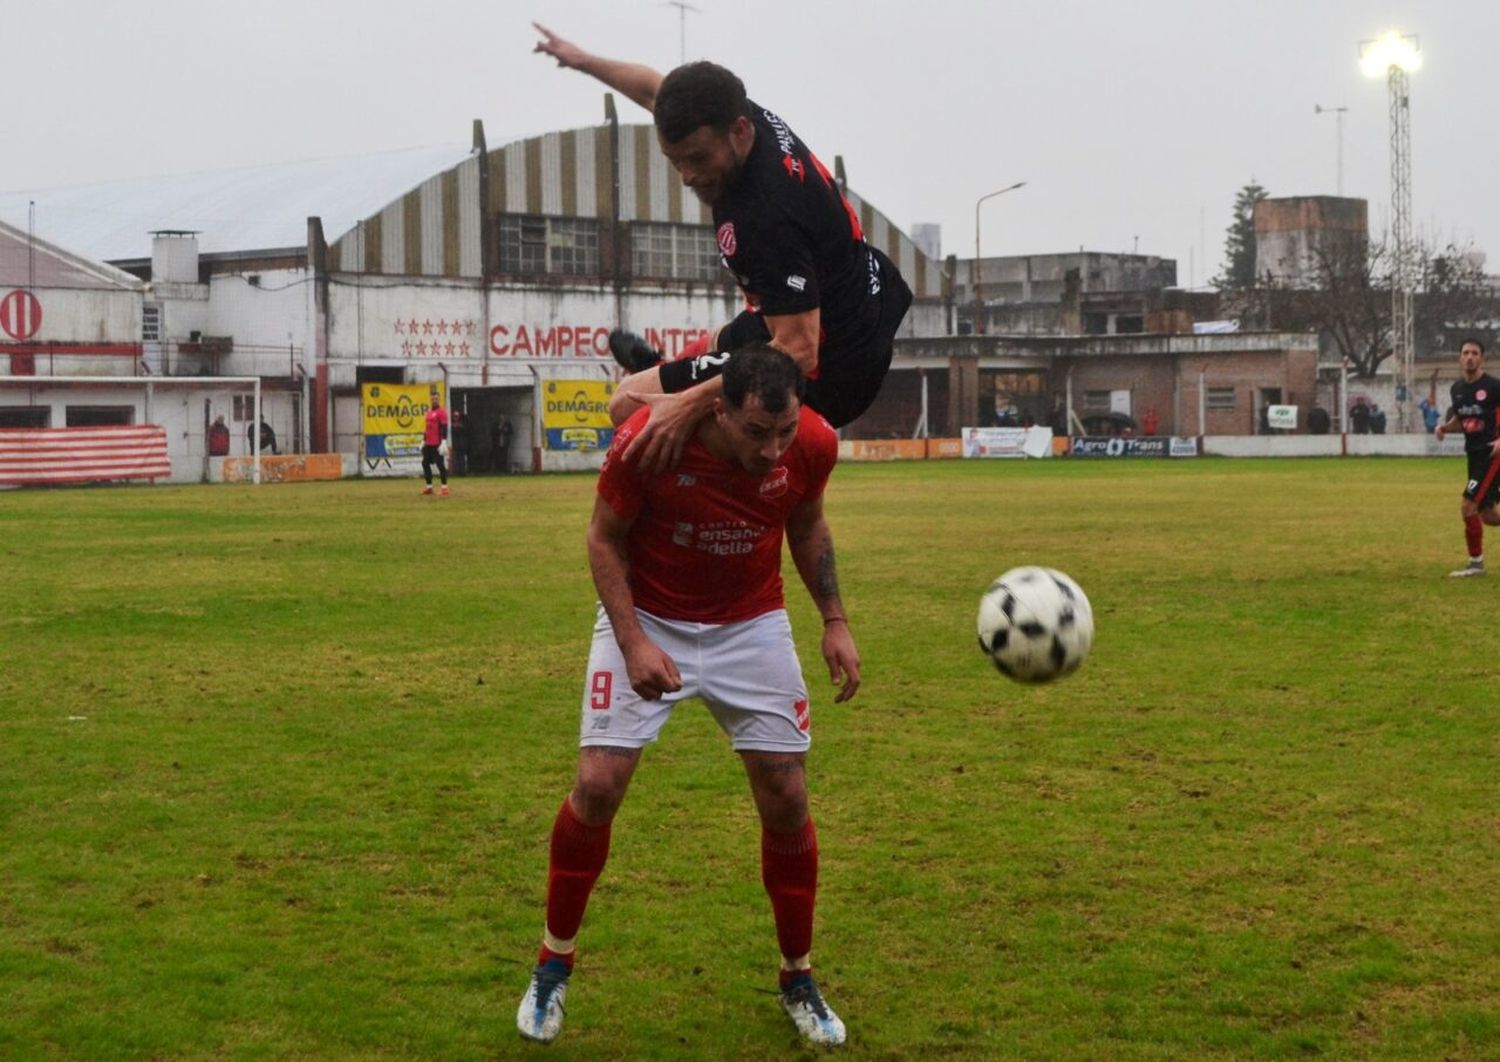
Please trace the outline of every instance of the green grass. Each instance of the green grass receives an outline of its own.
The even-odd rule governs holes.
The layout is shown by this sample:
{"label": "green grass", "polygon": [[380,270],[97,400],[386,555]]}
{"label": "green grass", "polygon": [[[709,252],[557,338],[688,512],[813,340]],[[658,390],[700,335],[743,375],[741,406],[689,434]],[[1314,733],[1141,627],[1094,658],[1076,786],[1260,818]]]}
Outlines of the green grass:
{"label": "green grass", "polygon": [[[815,704],[810,780],[824,857],[815,959],[829,997],[850,1024],[852,1058],[1500,1057],[1500,805],[1495,580],[1445,580],[1463,556],[1456,461],[939,462],[838,469],[827,502],[866,684],[853,704],[833,706],[805,596],[788,568],[791,607]],[[592,598],[582,542],[593,480],[563,476],[459,482],[447,501],[419,498],[411,482],[39,491],[0,495],[0,1057],[520,1057],[540,1054],[514,1036],[513,1015],[540,933],[548,827],[571,778]],[[644,759],[587,918],[559,1058],[766,1057],[800,1050],[772,995],[776,946],[758,870],[758,829],[738,762],[697,705],[682,710]],[[1029,689],[1002,681],[974,647],[978,593],[1003,569],[1026,562],[1063,568],[1091,593],[1098,627],[1094,654],[1075,678]]]}

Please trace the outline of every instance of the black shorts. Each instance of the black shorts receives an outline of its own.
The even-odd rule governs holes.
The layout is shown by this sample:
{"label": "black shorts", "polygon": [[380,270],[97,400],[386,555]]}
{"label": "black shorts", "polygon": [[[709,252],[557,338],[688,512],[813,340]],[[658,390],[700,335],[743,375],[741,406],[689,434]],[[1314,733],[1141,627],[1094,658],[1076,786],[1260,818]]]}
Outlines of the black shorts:
{"label": "black shorts", "polygon": [[841,428],[863,414],[874,402],[884,382],[892,359],[894,339],[913,300],[912,292],[893,263],[872,247],[871,252],[880,267],[881,289],[878,298],[878,318],[868,338],[840,350],[841,344],[828,344],[820,352],[818,377],[807,381],[806,404],[822,414],[834,428]]}
{"label": "black shorts", "polygon": [[1483,451],[1466,453],[1468,468],[1468,479],[1463,494],[1464,499],[1477,500],[1481,509],[1491,508],[1500,502],[1500,458],[1495,458],[1487,448]]}
{"label": "black shorts", "polygon": [[424,465],[433,464],[441,465],[443,462],[441,451],[441,444],[437,445],[428,445],[424,444],[422,448],[422,462]]}

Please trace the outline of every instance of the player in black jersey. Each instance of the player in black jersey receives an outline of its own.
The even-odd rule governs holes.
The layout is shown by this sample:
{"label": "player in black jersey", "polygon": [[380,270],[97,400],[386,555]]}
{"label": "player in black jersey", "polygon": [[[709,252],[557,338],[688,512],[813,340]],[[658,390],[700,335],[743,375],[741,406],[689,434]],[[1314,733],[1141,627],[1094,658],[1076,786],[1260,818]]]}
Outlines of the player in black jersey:
{"label": "player in black jersey", "polygon": [[1500,433],[1497,429],[1497,413],[1500,409],[1500,379],[1484,372],[1484,346],[1479,340],[1470,338],[1461,343],[1459,358],[1462,378],[1451,386],[1451,405],[1444,422],[1436,427],[1435,434],[1440,441],[1448,431],[1461,430],[1464,434],[1469,476],[1460,502],[1470,560],[1465,566],[1449,574],[1456,577],[1484,575],[1483,524],[1500,525]]}
{"label": "player in black jersey", "polygon": [[596,57],[538,25],[542,38],[534,49],[601,81],[652,112],[663,153],[700,200],[710,206],[720,255],[745,294],[749,308],[713,333],[710,341],[676,360],[654,364],[660,357],[636,337],[618,333],[610,338],[617,360],[634,373],[617,391],[610,408],[617,424],[645,402],[653,405],[652,417],[633,445],[643,447],[642,463],[653,470],[675,464],[687,439],[721,392],[720,371],[735,349],[767,342],[790,355],[808,379],[805,402],[839,428],[863,413],[875,399],[889,367],[895,334],[913,298],[894,263],[864,241],[860,220],[825,167],[777,115],[750,101],[738,76],[708,61],[686,64],[663,76],[649,67]]}

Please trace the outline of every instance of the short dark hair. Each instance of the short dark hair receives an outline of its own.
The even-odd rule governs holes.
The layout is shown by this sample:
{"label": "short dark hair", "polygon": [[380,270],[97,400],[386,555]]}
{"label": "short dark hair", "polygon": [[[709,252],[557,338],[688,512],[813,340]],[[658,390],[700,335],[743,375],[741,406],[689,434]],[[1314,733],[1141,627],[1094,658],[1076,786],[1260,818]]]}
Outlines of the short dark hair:
{"label": "short dark hair", "polygon": [[767,345],[753,345],[738,350],[730,356],[723,371],[723,394],[726,404],[738,411],[751,395],[758,397],[762,408],[773,414],[784,412],[793,399],[801,401],[803,393],[803,377],[795,362],[785,353]]}
{"label": "short dark hair", "polygon": [[1484,344],[1479,338],[1471,336],[1462,340],[1459,347],[1461,352],[1463,347],[1472,344],[1478,347],[1482,357],[1486,353]]}
{"label": "short dark hair", "polygon": [[658,87],[653,106],[654,121],[658,131],[667,143],[676,144],[689,136],[699,127],[708,126],[717,132],[726,131],[738,117],[749,117],[749,106],[743,82],[728,69],[707,61],[696,61],[678,67],[668,73]]}

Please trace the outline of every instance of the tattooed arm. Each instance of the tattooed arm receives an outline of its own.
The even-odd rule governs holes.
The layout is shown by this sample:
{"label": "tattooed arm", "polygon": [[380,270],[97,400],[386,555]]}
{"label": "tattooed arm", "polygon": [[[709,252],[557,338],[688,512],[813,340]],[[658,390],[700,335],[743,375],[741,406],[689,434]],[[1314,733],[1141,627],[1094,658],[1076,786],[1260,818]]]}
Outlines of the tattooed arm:
{"label": "tattooed arm", "polygon": [[820,497],[802,503],[789,515],[786,528],[787,542],[798,571],[823,619],[822,653],[828,665],[832,683],[842,686],[835,698],[836,703],[846,701],[854,696],[860,684],[859,656],[849,628],[839,591],[832,535],[824,516]]}

